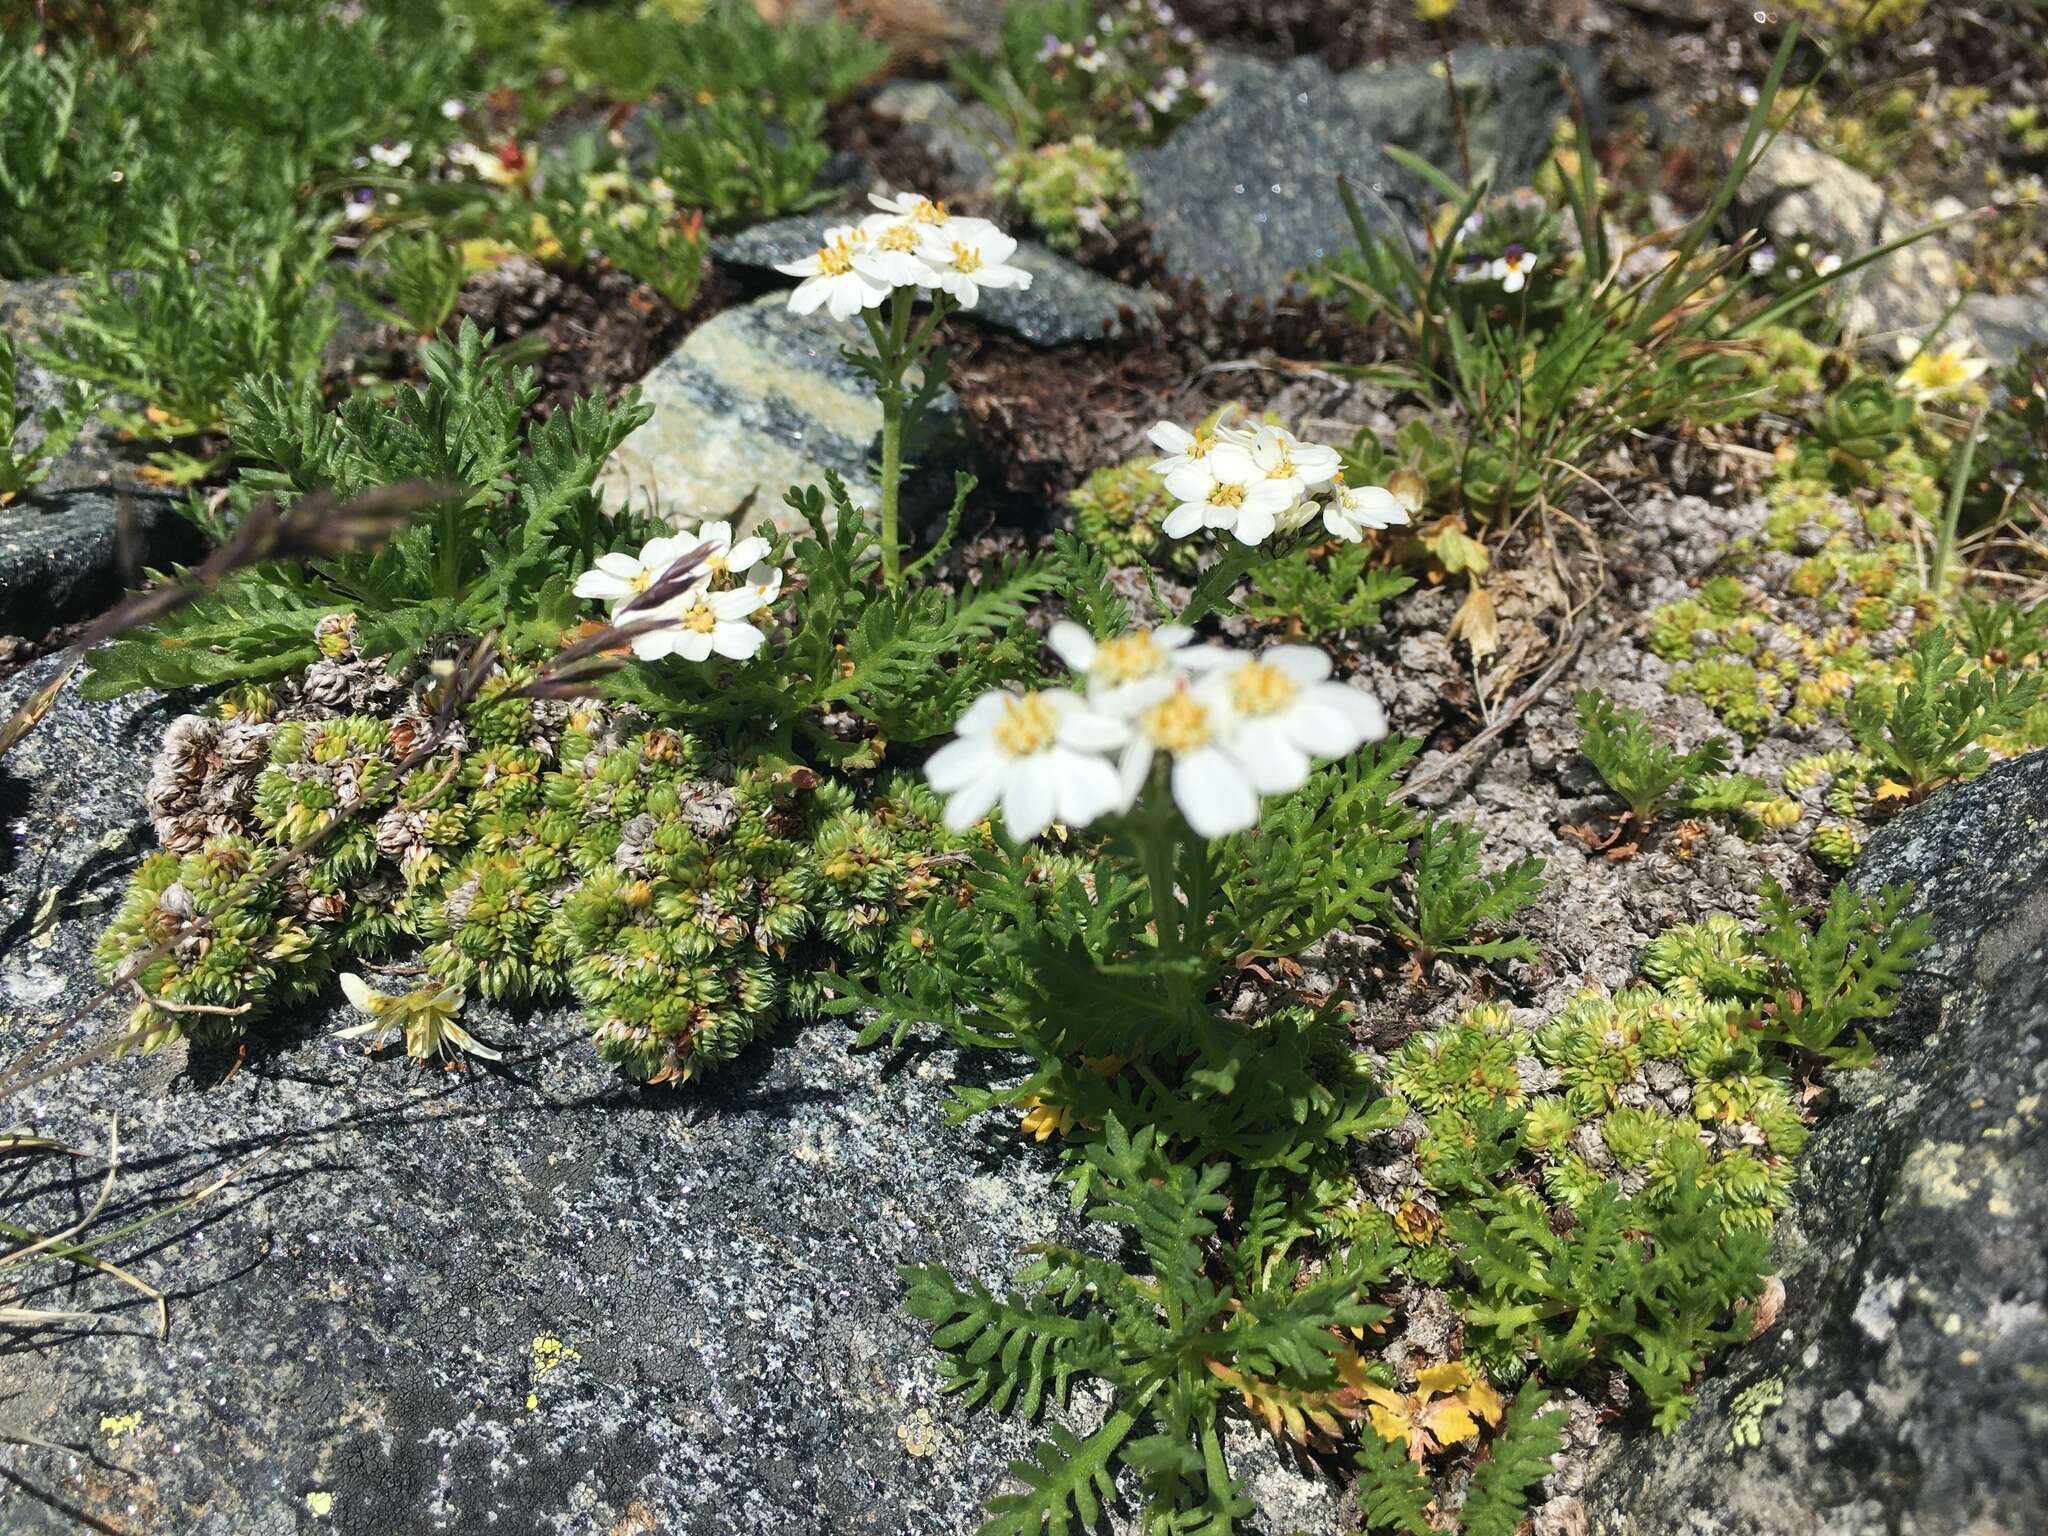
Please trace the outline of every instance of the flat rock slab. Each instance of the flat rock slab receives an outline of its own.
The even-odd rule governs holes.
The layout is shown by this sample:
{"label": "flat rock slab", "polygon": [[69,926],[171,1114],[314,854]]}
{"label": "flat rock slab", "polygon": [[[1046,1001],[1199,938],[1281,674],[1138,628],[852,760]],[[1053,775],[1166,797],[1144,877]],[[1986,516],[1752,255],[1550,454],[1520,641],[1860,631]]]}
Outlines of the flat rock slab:
{"label": "flat rock slab", "polygon": [[[1271,297],[1287,292],[1294,274],[1354,245],[1354,237],[1337,189],[1338,178],[1348,178],[1369,218],[1385,233],[1419,223],[1440,198],[1425,182],[1382,152],[1387,143],[1407,149],[1455,177],[1461,176],[1455,121],[1443,77],[1422,65],[1332,74],[1315,58],[1303,58],[1276,72],[1244,72],[1220,101],[1161,145],[1132,155],[1154,247],[1171,271],[1203,281],[1212,292]],[[1486,175],[1497,191],[1524,183],[1550,152],[1552,128],[1567,109],[1566,68],[1583,62],[1563,50],[1473,48],[1454,53],[1453,65],[1474,179]],[[1590,102],[1590,77],[1578,87]]]}
{"label": "flat rock slab", "polygon": [[[86,1516],[127,1532],[608,1532],[969,1531],[978,1505],[1032,1431],[943,1403],[924,1327],[901,1311],[897,1263],[938,1259],[993,1284],[1009,1273],[1020,1243],[1052,1237],[1066,1204],[1052,1184],[1053,1160],[1002,1125],[947,1126],[944,1090],[963,1067],[949,1055],[854,1054],[843,1026],[806,1029],[684,1090],[635,1088],[598,1062],[569,1010],[481,1016],[478,1032],[508,1050],[504,1071],[428,1072],[330,1038],[348,1010],[335,1006],[262,1028],[242,1065],[186,1052],[96,1064],[26,1091],[7,1118],[103,1154],[110,1116],[119,1114],[125,1166],[99,1227],[111,1231],[240,1164],[242,1176],[208,1202],[116,1247],[123,1262],[171,1293],[171,1336],[156,1338],[154,1310],[106,1279],[45,1265],[25,1305],[106,1309],[101,1327],[18,1334],[0,1361],[1,1428],[79,1450],[16,1449],[0,1494],[0,1530],[73,1533]],[[140,813],[148,760],[169,713],[160,703],[83,704],[70,691],[0,771],[0,803],[27,839],[5,856],[0,991],[5,1060],[90,992],[88,953],[149,833]],[[97,1158],[78,1167],[43,1161],[10,1185],[8,1216],[60,1223],[81,1214],[104,1170]],[[28,943],[29,919],[49,891],[59,892],[56,926]],[[0,693],[3,706],[44,674],[39,666]]]}
{"label": "flat rock slab", "polygon": [[[1907,812],[1874,836],[1853,878],[1862,889],[1909,881],[1932,918],[1933,945],[1920,955],[1872,1071],[1833,1074],[1842,1101],[1809,1142],[1776,1247],[1788,1297],[1780,1324],[1703,1385],[1694,1414],[1670,1439],[1616,1437],[1586,1494],[1591,1536],[1935,1536],[2031,1536],[2048,1506],[2048,752],[2033,752]],[[1776,1405],[1746,1416],[1751,1443],[1731,1444],[1746,1392]]]}
{"label": "flat rock slab", "polygon": [[[629,437],[606,466],[598,485],[607,502],[649,508],[678,527],[729,516],[752,495],[752,516],[793,532],[803,522],[782,500],[788,486],[825,484],[826,470],[840,474],[856,506],[873,507],[879,495],[874,473],[883,416],[870,382],[841,356],[842,348],[866,338],[864,327],[789,313],[785,296],[777,294],[725,311],[690,334],[639,386],[655,415]],[[926,417],[924,440],[906,452],[918,471],[905,482],[906,512],[921,512],[950,502],[953,470],[967,465],[965,432],[957,399],[947,390]]]}
{"label": "flat rock slab", "polygon": [[[1012,262],[1033,274],[1033,285],[1027,290],[986,289],[969,315],[976,322],[1009,332],[1036,345],[1050,346],[1100,338],[1116,326],[1121,316],[1150,317],[1154,303],[1139,291],[1089,271],[1035,242],[1021,241]],[[712,242],[713,257],[734,266],[768,270],[816,252],[826,229],[849,221],[847,213],[806,215],[773,221]],[[855,322],[854,334],[865,334]]]}
{"label": "flat rock slab", "polygon": [[[445,1072],[367,1056],[333,1032],[358,1018],[334,997],[255,1030],[246,1059],[186,1049],[83,1066],[7,1101],[7,1120],[95,1154],[11,1165],[5,1215],[48,1231],[78,1219],[99,1191],[110,1116],[119,1115],[123,1168],[96,1230],[112,1233],[239,1167],[235,1182],[203,1203],[111,1245],[107,1255],[170,1295],[170,1337],[157,1337],[155,1309],[105,1276],[39,1265],[16,1304],[101,1312],[100,1326],[13,1330],[0,1357],[0,1432],[50,1443],[13,1446],[0,1488],[0,1531],[37,1536],[91,1529],[207,1536],[261,1533],[762,1536],[973,1532],[988,1494],[1044,1429],[967,1410],[940,1392],[940,1358],[902,1304],[898,1264],[930,1261],[998,1287],[1034,1241],[1095,1242],[1069,1213],[1053,1156],[998,1119],[946,1123],[949,1085],[988,1082],[1002,1058],[937,1051],[853,1053],[849,1029],[831,1023],[784,1035],[694,1086],[632,1086],[598,1061],[570,1009],[510,1013],[471,1002],[464,1022],[507,1054],[501,1067]],[[0,769],[0,1064],[92,995],[89,953],[152,837],[141,810],[150,761],[176,708],[160,697],[89,704],[70,687]],[[1261,1510],[1250,1536],[1335,1529],[1336,1486],[1237,1422],[1230,1452]],[[49,675],[44,661],[0,686],[0,715]],[[1082,1389],[1071,1421],[1085,1431],[1104,1409]],[[66,1051],[117,1022],[111,1006]]]}
{"label": "flat rock slab", "polygon": [[[170,510],[174,496],[155,488],[134,485],[134,469],[117,455],[115,434],[100,422],[89,425],[38,488],[0,508],[0,633],[37,634],[55,623],[93,611],[119,595],[121,540],[116,531],[125,499],[134,555],[141,564],[156,564],[191,554],[198,537]],[[77,281],[62,277],[0,282],[0,329],[21,348],[55,325],[76,300]],[[35,418],[59,399],[65,382],[18,351],[17,405],[23,418]],[[40,433],[40,424],[23,428],[26,436]],[[107,488],[123,486],[122,496]]]}

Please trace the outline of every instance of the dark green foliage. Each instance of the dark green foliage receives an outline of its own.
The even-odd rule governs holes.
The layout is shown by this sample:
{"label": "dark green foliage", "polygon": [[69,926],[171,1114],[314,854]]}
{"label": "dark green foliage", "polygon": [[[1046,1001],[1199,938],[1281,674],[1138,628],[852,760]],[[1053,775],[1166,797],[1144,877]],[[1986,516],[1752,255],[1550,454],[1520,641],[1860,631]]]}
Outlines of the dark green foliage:
{"label": "dark green foliage", "polygon": [[1381,1438],[1376,1432],[1359,1435],[1353,1458],[1361,1473],[1354,1490],[1365,1528],[1368,1533],[1397,1533],[1401,1536],[1431,1536],[1436,1529],[1426,1515],[1434,1499],[1434,1490],[1409,1457],[1403,1444]]}
{"label": "dark green foliage", "polygon": [[814,101],[834,102],[849,94],[887,62],[888,50],[836,16],[820,22],[766,21],[747,0],[713,0],[695,20],[680,20],[656,7],[578,6],[563,21],[549,48],[578,81],[625,100],[661,95],[684,104],[738,97],[781,119],[802,112]]}
{"label": "dark green foliage", "polygon": [[137,146],[139,124],[115,110],[103,81],[112,67],[78,46],[53,47],[41,54],[24,39],[0,42],[0,276],[29,277],[99,264],[120,247],[128,187],[127,173]]}
{"label": "dark green foliage", "polygon": [[793,104],[778,123],[747,98],[729,94],[692,111],[675,124],[658,124],[654,130],[654,170],[671,186],[680,205],[701,211],[708,227],[724,231],[807,209],[830,197],[814,185],[830,154],[824,138],[824,103],[816,98]]}
{"label": "dark green foliage", "polygon": [[[46,480],[56,459],[62,457],[98,409],[98,398],[87,386],[74,382],[36,417],[24,414],[19,396],[19,360],[12,337],[0,333],[0,506]],[[32,424],[39,430],[34,442],[16,442],[24,426]]]}
{"label": "dark green foliage", "polygon": [[1340,544],[1320,556],[1303,547],[1253,567],[1249,574],[1250,595],[1243,604],[1246,612],[1258,619],[1287,624],[1290,635],[1320,637],[1378,624],[1382,606],[1415,585],[1414,577],[1370,562],[1380,553],[1374,545]]}
{"label": "dark green foliage", "polygon": [[1863,375],[1852,379],[1829,395],[1824,405],[1809,418],[1809,434],[1799,444],[1803,473],[1845,486],[1866,484],[1875,476],[1885,459],[1909,439],[1918,413],[1914,400],[1886,377]]}
{"label": "dark green foliage", "polygon": [[[1049,1247],[1017,1276],[1018,1289],[1000,1300],[978,1284],[962,1288],[940,1267],[906,1267],[909,1311],[934,1326],[934,1343],[947,1353],[948,1388],[999,1410],[1035,1414],[1048,1400],[1060,1402],[1077,1375],[1101,1379],[1116,1396],[1103,1425],[1085,1439],[1055,1428],[1030,1461],[1012,1466],[1026,1491],[992,1496],[982,1536],[1031,1536],[1091,1525],[1113,1493],[1113,1471],[1119,1461],[1137,1473],[1149,1530],[1227,1534],[1252,1508],[1221,1455],[1220,1412],[1232,1396],[1304,1437],[1333,1433],[1356,1401],[1362,1364],[1339,1331],[1369,1327],[1388,1314],[1365,1295],[1391,1275],[1386,1249],[1356,1243],[1311,1275],[1292,1262],[1269,1262],[1254,1238],[1229,1239],[1221,1228],[1233,1172],[1227,1164],[1194,1165],[1168,1157],[1163,1136],[1149,1126],[1130,1132],[1113,1116],[1088,1152],[1091,1221],[1109,1226],[1144,1254],[1145,1278],[1076,1250]],[[1221,1248],[1224,1283],[1208,1260],[1212,1246]]]}
{"label": "dark green foliage", "polygon": [[2040,669],[1972,667],[1944,624],[1927,628],[1915,640],[1910,658],[1911,676],[1887,696],[1877,691],[1861,691],[1847,706],[1847,724],[1859,748],[1876,763],[1881,774],[1906,787],[1916,799],[1946,780],[1975,776],[1988,766],[1989,756],[1979,742],[2018,728],[2042,692]]}
{"label": "dark green foliage", "polygon": [[1593,690],[1580,690],[1574,695],[1581,735],[1580,749],[1612,790],[1626,802],[1638,832],[1646,830],[1675,804],[1691,812],[1728,812],[1770,795],[1769,787],[1751,776],[1728,773],[1732,749],[1725,738],[1710,738],[1685,754],[1656,740],[1642,712],[1616,706]]}
{"label": "dark green foliage", "polygon": [[417,337],[438,336],[454,312],[466,276],[460,252],[446,240],[431,233],[389,235],[364,253],[362,267],[350,285],[350,297],[364,309]]}
{"label": "dark green foliage", "polygon": [[1562,1412],[1545,1412],[1548,1394],[1533,1382],[1526,1381],[1506,1410],[1505,1419],[1487,1457],[1476,1468],[1459,1516],[1462,1536],[1513,1536],[1525,1515],[1531,1489],[1551,1473],[1551,1459],[1562,1447]]}
{"label": "dark green foliage", "polygon": [[289,500],[318,489],[349,495],[414,477],[455,493],[380,550],[295,569],[261,566],[244,570],[156,626],[95,652],[85,689],[100,698],[143,686],[172,687],[278,677],[314,659],[313,628],[324,615],[348,611],[358,615],[364,651],[406,659],[434,635],[494,630],[547,643],[575,617],[567,587],[595,551],[601,518],[591,486],[606,457],[648,414],[635,400],[582,399],[528,429],[521,422],[539,394],[532,370],[507,368],[489,353],[489,337],[466,321],[458,338],[422,347],[423,386],[403,385],[389,401],[359,393],[330,413],[312,382],[273,377],[250,381],[230,414],[236,448],[253,465],[236,487],[240,505],[266,492]]}
{"label": "dark green foliage", "polygon": [[[1929,918],[1924,913],[1901,925],[1910,890],[1893,886],[1867,899],[1844,882],[1836,886],[1816,928],[1808,930],[1811,909],[1794,905],[1775,881],[1766,883],[1763,894],[1763,926],[1753,942],[1770,967],[1765,982],[1750,992],[1756,1014],[1753,1025],[1765,1039],[1819,1055],[1840,1064],[1857,1065],[1868,1062],[1873,1050],[1860,1024],[1887,1016],[1913,959],[1927,943]],[[1841,1037],[1853,1027],[1854,1039],[1845,1045]]]}
{"label": "dark green foliage", "polygon": [[1565,1379],[1597,1360],[1626,1370],[1655,1408],[1659,1427],[1669,1431],[1690,1411],[1685,1388],[1712,1349],[1748,1335],[1748,1319],[1735,1316],[1736,1305],[1759,1295],[1767,1263],[1767,1240],[1754,1230],[1726,1230],[1706,1176],[1706,1152],[1690,1137],[1672,1143],[1673,1176],[1669,1184],[1625,1199],[1611,1182],[1600,1182],[1575,1209],[1576,1221],[1560,1232],[1547,1204],[1516,1184],[1455,1207],[1447,1215],[1449,1234],[1474,1282],[1465,1317],[1499,1348],[1533,1349],[1551,1379]]}
{"label": "dark green foliage", "polygon": [[284,216],[237,225],[208,240],[186,214],[168,212],[146,236],[143,271],[132,276],[99,275],[82,285],[75,313],[69,313],[35,355],[46,367],[140,402],[149,412],[124,421],[138,436],[172,438],[221,430],[235,389],[247,375],[276,375],[293,382],[317,379],[336,317],[335,304],[319,283],[330,232]]}
{"label": "dark green foliage", "polygon": [[1445,953],[1490,961],[1534,958],[1534,947],[1523,937],[1476,939],[1471,936],[1482,926],[1500,926],[1535,899],[1541,886],[1542,858],[1525,858],[1492,875],[1482,873],[1479,858],[1480,834],[1468,823],[1432,817],[1412,849],[1409,902],[1389,916],[1389,923],[1423,965]]}

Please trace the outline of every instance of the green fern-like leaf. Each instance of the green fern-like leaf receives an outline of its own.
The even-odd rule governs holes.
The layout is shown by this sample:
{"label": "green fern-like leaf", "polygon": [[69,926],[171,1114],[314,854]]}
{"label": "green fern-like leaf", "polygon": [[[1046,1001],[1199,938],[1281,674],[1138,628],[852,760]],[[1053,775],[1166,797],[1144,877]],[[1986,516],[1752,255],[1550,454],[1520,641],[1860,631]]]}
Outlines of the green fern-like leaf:
{"label": "green fern-like leaf", "polygon": [[1533,1382],[1525,1382],[1512,1401],[1486,1458],[1476,1467],[1460,1518],[1463,1536],[1512,1536],[1526,1514],[1529,1491],[1550,1474],[1551,1460],[1562,1447],[1563,1413],[1545,1410],[1549,1395]]}

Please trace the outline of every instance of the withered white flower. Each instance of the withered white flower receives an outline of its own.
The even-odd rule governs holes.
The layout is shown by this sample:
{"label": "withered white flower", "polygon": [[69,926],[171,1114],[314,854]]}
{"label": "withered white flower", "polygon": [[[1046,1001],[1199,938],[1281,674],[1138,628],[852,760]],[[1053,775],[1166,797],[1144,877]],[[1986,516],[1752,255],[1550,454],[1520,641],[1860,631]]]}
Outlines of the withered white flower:
{"label": "withered white flower", "polygon": [[1056,820],[1072,827],[1084,826],[1122,803],[1118,779],[1105,754],[1123,744],[1129,728],[1067,689],[1050,689],[1020,694],[997,690],[980,696],[961,718],[955,739],[934,753],[924,769],[934,789],[947,796],[944,823],[956,832],[968,828],[1000,804],[1006,832],[1019,843],[1036,836]]}
{"label": "withered white flower", "polygon": [[445,1056],[451,1047],[485,1060],[502,1060],[502,1054],[476,1040],[454,1020],[466,1001],[462,988],[434,983],[404,994],[392,995],[372,990],[359,974],[344,972],[338,978],[345,996],[358,1011],[368,1015],[368,1022],[337,1031],[336,1038],[370,1038],[372,1050],[384,1045],[394,1033],[402,1035],[407,1053],[417,1059]]}

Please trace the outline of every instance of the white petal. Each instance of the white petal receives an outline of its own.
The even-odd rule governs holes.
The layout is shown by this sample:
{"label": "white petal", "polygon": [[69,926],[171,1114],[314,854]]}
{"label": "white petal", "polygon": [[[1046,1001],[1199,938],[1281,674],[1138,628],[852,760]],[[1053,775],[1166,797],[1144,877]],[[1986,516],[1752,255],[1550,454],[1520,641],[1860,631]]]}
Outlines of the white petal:
{"label": "white petal", "polygon": [[1313,646],[1285,645],[1271,648],[1260,654],[1259,660],[1271,666],[1293,681],[1305,687],[1330,677],[1333,666],[1327,653]]}
{"label": "white petal", "polygon": [[992,750],[983,738],[957,738],[938,749],[925,764],[925,776],[936,791],[949,795],[977,778],[991,775],[1000,767]]}
{"label": "white petal", "polygon": [[343,972],[337,978],[348,1002],[358,1009],[373,1015],[376,1011],[374,1000],[370,990],[361,976],[355,973]]}
{"label": "white petal", "polygon": [[1097,647],[1093,638],[1083,626],[1071,620],[1063,619],[1052,625],[1047,637],[1048,645],[1068,667],[1077,673],[1085,673],[1095,658]]}
{"label": "white petal", "polygon": [[1120,799],[1120,784],[1116,772],[1104,758],[1084,754],[1060,753],[1056,755],[1056,816],[1068,827],[1083,827],[1115,807]]}
{"label": "white petal", "polygon": [[1247,503],[1238,510],[1238,514],[1233,523],[1232,531],[1241,542],[1250,545],[1258,544],[1271,535],[1274,529],[1276,519],[1272,510],[1253,506],[1248,498]]}
{"label": "white petal", "polygon": [[1246,483],[1261,480],[1264,475],[1250,451],[1237,443],[1223,442],[1212,448],[1204,460],[1214,481],[1226,483]]}
{"label": "white petal", "polygon": [[754,655],[765,642],[765,634],[752,624],[741,621],[719,622],[710,635],[710,647],[720,655],[733,659],[744,660]]}
{"label": "white petal", "polygon": [[1145,785],[1154,760],[1155,750],[1149,739],[1141,735],[1134,735],[1121,754],[1118,765],[1121,804],[1127,809],[1134,804]]}
{"label": "white petal", "polygon": [[1194,436],[1185,429],[1169,421],[1161,420],[1153,425],[1147,432],[1148,440],[1169,455],[1183,455],[1196,442]]}
{"label": "white petal", "polygon": [[820,277],[811,277],[791,292],[788,302],[788,310],[799,315],[809,315],[815,313],[832,294],[830,280]]}
{"label": "white petal", "polygon": [[1210,493],[1218,481],[1207,459],[1184,464],[1164,477],[1164,486],[1168,493],[1182,502],[1206,503]]}
{"label": "white petal", "polygon": [[1163,520],[1161,527],[1166,537],[1183,538],[1197,531],[1203,525],[1207,510],[1204,504],[1196,502],[1183,502]]}
{"label": "white petal", "polygon": [[618,602],[635,594],[632,583],[603,571],[593,569],[580,575],[572,588],[573,594],[580,598]]}
{"label": "white petal", "polygon": [[961,832],[983,819],[994,805],[1002,789],[1002,775],[991,773],[968,781],[948,800],[943,817],[944,824],[953,832]]}
{"label": "white petal", "polygon": [[1031,839],[1044,830],[1054,816],[1057,800],[1055,776],[1047,762],[1035,760],[1029,763],[1020,763],[1008,776],[1002,798],[1004,826],[1010,837],[1019,842]]}
{"label": "white petal", "polygon": [[1017,696],[1002,690],[993,690],[978,697],[968,708],[957,723],[955,729],[959,736],[986,736],[1001,720]]}
{"label": "white petal", "polygon": [[1062,712],[1058,728],[1058,739],[1061,745],[1082,752],[1107,753],[1120,749],[1130,737],[1129,727],[1124,721],[1084,706]]}
{"label": "white petal", "polygon": [[1290,793],[1303,785],[1309,776],[1311,764],[1308,754],[1282,736],[1263,726],[1255,731],[1248,730],[1241,735],[1234,753],[1252,786],[1261,794],[1270,795]]}
{"label": "white petal", "polygon": [[1357,721],[1340,706],[1334,706],[1323,697],[1323,690],[1318,689],[1316,697],[1298,702],[1286,715],[1283,727],[1285,737],[1300,749],[1323,759],[1333,759],[1345,756],[1356,749],[1361,739]]}
{"label": "white petal", "polygon": [[1258,797],[1241,769],[1227,753],[1215,748],[1206,748],[1175,760],[1172,775],[1173,798],[1197,835],[1212,839],[1256,825],[1258,817]]}

